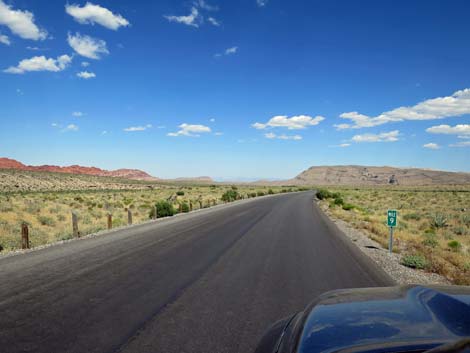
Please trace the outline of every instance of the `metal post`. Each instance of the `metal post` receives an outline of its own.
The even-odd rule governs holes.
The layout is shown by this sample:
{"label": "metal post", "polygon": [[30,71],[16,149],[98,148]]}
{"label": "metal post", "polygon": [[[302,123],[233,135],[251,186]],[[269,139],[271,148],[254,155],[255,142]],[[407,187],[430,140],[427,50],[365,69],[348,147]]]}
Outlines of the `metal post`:
{"label": "metal post", "polygon": [[393,227],[390,227],[389,245],[389,253],[391,254],[393,251]]}
{"label": "metal post", "polygon": [[21,229],[22,239],[22,249],[29,249],[29,231],[27,223],[23,222],[22,225]]}

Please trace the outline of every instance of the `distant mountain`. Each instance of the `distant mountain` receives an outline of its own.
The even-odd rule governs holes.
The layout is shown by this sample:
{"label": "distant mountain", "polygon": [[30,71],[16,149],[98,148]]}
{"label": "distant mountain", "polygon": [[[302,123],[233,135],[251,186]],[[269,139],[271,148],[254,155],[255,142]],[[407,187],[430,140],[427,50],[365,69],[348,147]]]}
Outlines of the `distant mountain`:
{"label": "distant mountain", "polygon": [[412,186],[433,185],[470,184],[470,173],[458,172],[452,172],[414,168],[377,167],[350,165],[348,166],[314,166],[304,171],[291,180],[284,181],[280,184],[305,185],[361,185],[365,186],[370,185],[408,185]]}
{"label": "distant mountain", "polygon": [[158,178],[154,177],[143,171],[135,169],[121,169],[110,171],[94,167],[85,167],[77,165],[65,166],[64,167],[52,165],[30,166],[9,158],[0,158],[0,169],[12,169],[32,171],[36,171],[60,173],[79,174],[108,177],[117,177],[126,179],[150,181],[158,181]]}

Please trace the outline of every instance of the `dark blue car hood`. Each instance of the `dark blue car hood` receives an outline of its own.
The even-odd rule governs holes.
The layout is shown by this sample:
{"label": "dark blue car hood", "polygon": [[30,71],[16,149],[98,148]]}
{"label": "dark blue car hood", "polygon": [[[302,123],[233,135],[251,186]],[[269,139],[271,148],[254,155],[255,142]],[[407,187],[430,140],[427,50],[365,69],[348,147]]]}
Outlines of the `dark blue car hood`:
{"label": "dark blue car hood", "polygon": [[297,344],[297,352],[301,353],[346,351],[350,352],[361,351],[388,352],[392,348],[402,347],[407,349],[431,347],[441,344],[454,341],[470,336],[470,287],[437,287],[405,286],[403,287],[357,289],[328,292],[317,300],[304,312],[303,325],[300,338]]}

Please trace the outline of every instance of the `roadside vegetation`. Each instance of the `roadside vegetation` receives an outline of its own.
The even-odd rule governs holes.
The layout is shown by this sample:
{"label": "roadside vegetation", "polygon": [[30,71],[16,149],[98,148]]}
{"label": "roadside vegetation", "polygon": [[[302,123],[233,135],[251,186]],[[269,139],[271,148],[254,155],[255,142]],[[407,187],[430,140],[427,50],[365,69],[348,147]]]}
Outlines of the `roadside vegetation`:
{"label": "roadside vegetation", "polygon": [[134,225],[154,218],[156,204],[158,217],[167,217],[182,212],[187,212],[241,199],[251,198],[264,195],[303,190],[302,188],[290,187],[237,186],[223,185],[186,185],[152,184],[150,189],[145,183],[132,184],[145,186],[143,190],[88,190],[66,191],[29,191],[0,193],[0,254],[21,248],[21,223],[26,222],[29,227],[30,246],[34,247],[72,238],[72,229],[71,214],[73,210],[78,216],[79,231],[82,236],[100,231],[107,228],[107,215],[112,214],[112,228],[127,225],[127,209],[131,210]]}
{"label": "roadside vegetation", "polygon": [[387,209],[398,209],[398,224],[394,231],[395,246],[394,251],[401,253],[403,265],[443,275],[454,283],[470,285],[470,186],[454,187],[449,186],[440,188],[429,188],[425,187],[417,188],[392,187],[356,188],[339,188],[318,189],[317,197],[324,206],[328,208],[334,216],[347,222],[357,229],[365,231],[370,238],[381,244],[385,249],[388,245],[389,229],[386,225],[386,215]]}

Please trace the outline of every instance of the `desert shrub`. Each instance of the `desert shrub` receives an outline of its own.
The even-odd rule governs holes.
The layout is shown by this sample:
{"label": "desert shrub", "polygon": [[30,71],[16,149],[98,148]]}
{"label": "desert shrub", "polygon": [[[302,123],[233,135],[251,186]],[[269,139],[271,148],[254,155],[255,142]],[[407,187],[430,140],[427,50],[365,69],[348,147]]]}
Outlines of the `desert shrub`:
{"label": "desert shrub", "polygon": [[190,211],[190,208],[188,203],[187,202],[183,202],[181,205],[181,209],[183,213],[186,213]]}
{"label": "desert shrub", "polygon": [[66,219],[65,215],[61,214],[57,215],[57,220],[60,222],[64,222]]}
{"label": "desert shrub", "polygon": [[257,196],[257,193],[256,192],[252,192],[248,195],[251,195],[249,196],[253,198]]}
{"label": "desert shrub", "polygon": [[344,200],[340,197],[336,197],[334,200],[334,204],[337,205],[344,205]]}
{"label": "desert shrub", "polygon": [[37,217],[37,219],[41,225],[48,226],[53,226],[55,225],[55,221],[50,217],[41,215]]}
{"label": "desert shrub", "polygon": [[431,226],[435,228],[442,228],[446,226],[448,221],[446,216],[440,213],[436,213],[436,214],[432,216],[431,221]]}
{"label": "desert shrub", "polygon": [[419,214],[415,213],[411,213],[409,214],[405,214],[403,217],[404,220],[417,220],[417,221],[421,219],[421,216]]}
{"label": "desert shrub", "polygon": [[[175,214],[175,210],[173,206],[170,202],[166,201],[157,201],[155,205],[157,208],[157,218],[172,216]],[[151,207],[149,214],[149,218],[154,218],[155,216],[155,207]]]}
{"label": "desert shrub", "polygon": [[231,189],[236,191],[237,189],[238,191],[238,187],[236,186],[231,186]]}
{"label": "desert shrub", "polygon": [[185,194],[185,192],[180,190],[181,191],[177,191],[176,194],[178,196],[184,196]]}
{"label": "desert shrub", "polygon": [[458,226],[453,229],[453,230],[456,235],[466,235],[467,233],[467,231],[465,227],[461,226]]}
{"label": "desert shrub", "polygon": [[331,198],[331,193],[327,190],[323,189],[319,189],[316,193],[316,197],[320,200],[327,199],[327,198]]}
{"label": "desert shrub", "polygon": [[434,248],[438,245],[438,241],[435,234],[432,233],[428,233],[424,235],[424,238],[422,242],[423,245],[428,246]]}
{"label": "desert shrub", "polygon": [[342,206],[343,210],[349,211],[350,210],[354,209],[355,207],[354,205],[346,203],[347,204],[343,204]]}
{"label": "desert shrub", "polygon": [[259,191],[255,194],[258,196],[263,196],[266,194],[264,192],[260,191]]}
{"label": "desert shrub", "polygon": [[4,201],[0,202],[0,212],[9,212],[13,211],[13,204],[12,206],[11,202],[2,202]]}
{"label": "desert shrub", "polygon": [[414,254],[412,255],[406,255],[402,257],[401,263],[405,266],[412,268],[420,269],[424,269],[427,265],[427,263],[426,258],[422,255],[418,254]]}
{"label": "desert shrub", "polygon": [[470,226],[470,216],[466,214],[462,215],[461,214],[460,221],[463,225]]}
{"label": "desert shrub", "polygon": [[270,190],[269,188],[268,193],[270,195],[274,194],[274,192],[271,188]]}
{"label": "desert shrub", "polygon": [[228,190],[222,195],[221,200],[225,202],[231,202],[237,199],[239,196],[238,192],[236,190],[230,189],[232,190]]}
{"label": "desert shrub", "polygon": [[455,240],[452,240],[447,243],[448,247],[453,251],[458,252],[462,247],[461,243],[459,241]]}

